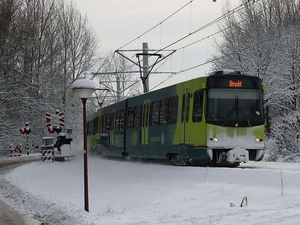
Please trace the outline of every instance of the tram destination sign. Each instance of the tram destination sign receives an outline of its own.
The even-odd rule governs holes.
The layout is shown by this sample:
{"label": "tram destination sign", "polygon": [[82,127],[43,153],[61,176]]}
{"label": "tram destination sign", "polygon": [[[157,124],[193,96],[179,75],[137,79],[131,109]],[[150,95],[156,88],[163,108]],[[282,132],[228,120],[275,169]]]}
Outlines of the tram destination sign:
{"label": "tram destination sign", "polygon": [[228,75],[226,76],[222,75],[218,76],[214,75],[216,76],[211,76],[207,78],[207,88],[228,88],[247,89],[261,89],[262,87],[261,81],[258,77],[254,77],[243,75]]}

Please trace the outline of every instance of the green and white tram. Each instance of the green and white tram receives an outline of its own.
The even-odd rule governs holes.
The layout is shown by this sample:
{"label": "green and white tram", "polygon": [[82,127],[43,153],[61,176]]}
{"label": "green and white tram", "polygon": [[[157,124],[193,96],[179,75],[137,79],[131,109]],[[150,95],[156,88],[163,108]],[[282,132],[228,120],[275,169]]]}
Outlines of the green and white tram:
{"label": "green and white tram", "polygon": [[263,159],[265,134],[263,103],[263,93],[264,87],[261,80],[257,77],[242,74],[237,71],[227,71],[217,71],[205,77],[201,77],[127,99],[103,108],[93,114],[88,122],[88,135],[90,152],[113,157],[125,157],[145,159],[168,159],[178,165],[225,165],[236,166],[249,160],[258,161]]}

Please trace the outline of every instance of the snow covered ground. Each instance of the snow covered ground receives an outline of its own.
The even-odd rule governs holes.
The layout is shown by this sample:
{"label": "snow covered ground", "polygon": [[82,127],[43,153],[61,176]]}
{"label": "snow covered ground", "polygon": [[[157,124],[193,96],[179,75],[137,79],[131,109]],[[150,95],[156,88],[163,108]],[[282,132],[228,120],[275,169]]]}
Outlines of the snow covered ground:
{"label": "snow covered ground", "polygon": [[[0,198],[16,206],[18,210],[29,215],[37,221],[43,222],[48,225],[116,225],[120,224],[131,225],[154,225],[158,224],[169,225],[268,225],[298,225],[300,221],[300,163],[289,163],[253,162],[245,164],[240,168],[215,168],[183,167],[146,163],[110,160],[97,157],[89,157],[89,213],[84,211],[83,182],[83,158],[81,154],[73,160],[65,162],[34,162],[17,168],[4,176],[7,182],[1,184]],[[244,206],[240,207],[243,198],[248,200],[243,202]]]}

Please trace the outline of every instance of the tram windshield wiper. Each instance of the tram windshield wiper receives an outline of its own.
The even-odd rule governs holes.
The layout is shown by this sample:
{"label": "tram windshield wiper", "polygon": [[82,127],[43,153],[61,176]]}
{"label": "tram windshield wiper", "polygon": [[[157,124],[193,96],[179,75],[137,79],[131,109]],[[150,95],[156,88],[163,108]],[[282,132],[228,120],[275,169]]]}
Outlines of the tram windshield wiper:
{"label": "tram windshield wiper", "polygon": [[245,113],[244,110],[241,109],[241,107],[238,109],[241,114],[242,114],[243,118],[245,118],[250,128],[252,126],[251,123],[250,119],[249,118]]}
{"label": "tram windshield wiper", "polygon": [[237,106],[233,105],[232,109],[231,109],[225,118],[223,125],[224,127],[233,113],[235,111],[236,107]]}
{"label": "tram windshield wiper", "polygon": [[231,117],[234,112],[236,113],[236,118],[239,118],[239,114],[241,114],[246,120],[249,126],[252,126],[251,123],[250,119],[248,117],[239,105],[239,100],[237,94],[235,97],[235,102],[231,109],[225,118],[223,125],[224,126],[225,126],[227,122],[228,122],[230,117]]}
{"label": "tram windshield wiper", "polygon": [[224,126],[225,126],[231,116],[232,116],[233,112],[236,112],[238,118],[239,104],[238,97],[239,96],[235,95],[235,100],[234,105],[233,105],[231,110],[229,112],[225,118],[223,125]]}

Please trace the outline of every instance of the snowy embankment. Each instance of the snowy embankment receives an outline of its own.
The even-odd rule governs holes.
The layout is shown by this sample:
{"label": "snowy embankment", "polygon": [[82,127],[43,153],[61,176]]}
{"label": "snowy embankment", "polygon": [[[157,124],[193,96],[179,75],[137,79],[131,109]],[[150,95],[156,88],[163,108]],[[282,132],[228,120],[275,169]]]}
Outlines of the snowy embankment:
{"label": "snowy embankment", "polygon": [[[1,190],[2,196],[18,207],[18,210],[31,214],[34,218],[46,223],[58,225],[87,225],[127,224],[134,225],[155,224],[174,225],[215,225],[220,224],[233,225],[262,224],[298,225],[300,220],[299,204],[300,194],[299,190],[300,182],[300,163],[276,163],[264,162],[243,164],[241,168],[216,168],[180,167],[165,165],[109,160],[96,157],[89,157],[89,199],[90,213],[84,212],[83,173],[83,158],[79,155],[75,160],[66,162],[36,162],[20,167],[4,176],[7,181]],[[243,202],[244,207],[240,207],[243,198],[248,200]]]}

